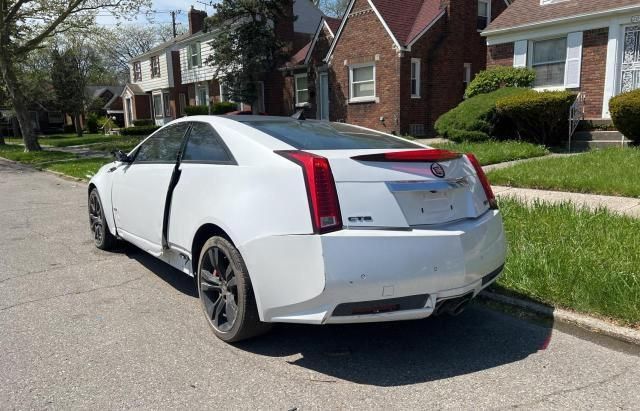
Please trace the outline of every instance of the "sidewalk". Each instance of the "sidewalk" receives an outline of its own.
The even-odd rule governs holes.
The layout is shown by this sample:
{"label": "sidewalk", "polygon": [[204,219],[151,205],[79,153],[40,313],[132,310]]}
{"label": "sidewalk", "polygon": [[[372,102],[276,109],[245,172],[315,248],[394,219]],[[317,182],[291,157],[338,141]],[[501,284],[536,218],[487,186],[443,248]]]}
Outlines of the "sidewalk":
{"label": "sidewalk", "polygon": [[555,203],[559,203],[569,201],[579,206],[584,206],[593,210],[604,207],[613,212],[637,218],[640,218],[640,199],[633,198],[574,193],[557,191],[551,191],[500,186],[492,186],[494,192],[497,197],[508,197],[515,198],[529,202],[540,200]]}

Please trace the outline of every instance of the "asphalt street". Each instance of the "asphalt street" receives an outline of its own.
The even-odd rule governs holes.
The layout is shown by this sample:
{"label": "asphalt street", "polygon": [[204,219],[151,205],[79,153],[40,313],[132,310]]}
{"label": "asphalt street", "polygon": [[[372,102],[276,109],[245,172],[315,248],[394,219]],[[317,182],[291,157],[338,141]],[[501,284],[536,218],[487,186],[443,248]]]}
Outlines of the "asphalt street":
{"label": "asphalt street", "polygon": [[458,318],[442,317],[413,322],[348,326],[324,326],[279,325],[266,337],[232,346],[215,339],[202,314],[192,280],[131,246],[112,253],[95,250],[89,234],[86,202],[87,186],[0,160],[0,409],[117,409],[128,408],[283,409],[411,409],[448,408],[603,409],[640,407],[640,358],[634,352],[562,331],[555,327],[528,321],[475,304]]}

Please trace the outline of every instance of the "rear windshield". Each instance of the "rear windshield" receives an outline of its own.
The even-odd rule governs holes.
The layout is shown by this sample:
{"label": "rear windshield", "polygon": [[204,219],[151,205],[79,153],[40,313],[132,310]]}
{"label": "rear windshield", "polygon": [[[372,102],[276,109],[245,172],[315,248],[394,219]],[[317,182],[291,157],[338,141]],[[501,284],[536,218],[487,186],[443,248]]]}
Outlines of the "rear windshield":
{"label": "rear windshield", "polygon": [[352,149],[410,149],[421,148],[421,146],[377,132],[364,129],[341,123],[333,123],[307,120],[297,121],[259,120],[261,121],[242,121],[243,123],[261,131],[298,149],[305,150],[329,150]]}

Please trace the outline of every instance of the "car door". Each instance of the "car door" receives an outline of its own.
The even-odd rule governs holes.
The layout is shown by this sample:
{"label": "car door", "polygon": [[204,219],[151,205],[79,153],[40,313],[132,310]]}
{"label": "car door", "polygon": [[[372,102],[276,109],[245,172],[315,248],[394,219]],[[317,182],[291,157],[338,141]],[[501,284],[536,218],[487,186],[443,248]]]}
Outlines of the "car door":
{"label": "car door", "polygon": [[183,122],[168,126],[156,132],[141,145],[133,155],[134,159],[132,163],[118,169],[112,189],[113,211],[117,229],[120,236],[148,252],[155,255],[162,254],[162,237],[163,219],[168,189],[182,144],[189,127],[188,123]]}
{"label": "car door", "polygon": [[232,203],[236,199],[226,198],[216,198],[223,193],[222,187],[232,184],[233,179],[229,177],[237,163],[230,151],[214,128],[210,124],[203,122],[191,122],[191,127],[180,165],[180,179],[173,191],[167,235],[169,245],[187,250],[191,250],[191,242],[196,230],[218,206],[215,202],[205,202],[202,198],[211,198],[211,192],[216,201]]}

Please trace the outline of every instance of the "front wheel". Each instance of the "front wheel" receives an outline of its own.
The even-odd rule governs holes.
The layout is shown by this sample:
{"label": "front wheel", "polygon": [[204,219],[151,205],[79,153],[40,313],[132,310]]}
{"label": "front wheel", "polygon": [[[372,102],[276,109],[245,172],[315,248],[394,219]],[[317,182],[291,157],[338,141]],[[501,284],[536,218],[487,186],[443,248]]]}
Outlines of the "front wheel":
{"label": "front wheel", "polygon": [[204,245],[200,254],[197,277],[199,295],[203,311],[213,331],[217,337],[226,342],[235,342],[250,338],[265,333],[270,328],[269,324],[263,323],[259,319],[254,295],[247,269],[239,252],[229,241],[221,237],[212,237]]}
{"label": "front wheel", "polygon": [[100,198],[98,190],[95,188],[90,191],[88,203],[90,227],[96,247],[103,250],[110,250],[116,245],[117,239],[113,236],[109,230]]}

